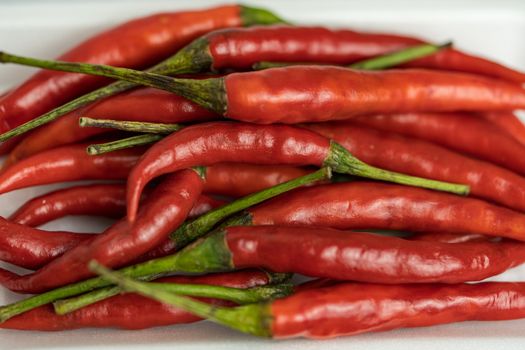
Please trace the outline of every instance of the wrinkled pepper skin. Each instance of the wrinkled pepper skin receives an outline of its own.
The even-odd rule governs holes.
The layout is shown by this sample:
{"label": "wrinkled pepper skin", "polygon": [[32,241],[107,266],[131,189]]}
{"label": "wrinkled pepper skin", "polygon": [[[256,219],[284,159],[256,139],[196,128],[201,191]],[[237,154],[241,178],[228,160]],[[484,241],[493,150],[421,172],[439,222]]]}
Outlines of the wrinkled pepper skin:
{"label": "wrinkled pepper skin", "polygon": [[480,113],[480,117],[483,118],[492,123],[522,144],[525,145],[525,126],[521,120],[512,112],[494,112],[490,113]]}
{"label": "wrinkled pepper skin", "polygon": [[4,193],[18,189],[34,186],[69,181],[96,179],[125,179],[131,169],[144,152],[144,148],[131,148],[94,156],[87,154],[86,149],[86,143],[52,149],[36,154],[17,163],[7,167],[0,172],[0,193]]}
{"label": "wrinkled pepper skin", "polygon": [[[335,30],[319,27],[297,27],[275,25],[264,27],[238,28],[220,30],[209,33],[204,36],[208,41],[210,54],[213,59],[213,68],[217,70],[231,68],[248,70],[255,63],[262,61],[316,63],[345,65],[361,60],[385,54],[408,47],[423,44],[422,40],[405,36],[387,34],[360,32],[342,29]],[[502,79],[521,84],[525,82],[525,75],[495,62],[461,52],[452,48],[446,48],[432,55],[418,59],[404,65],[405,67],[424,68],[463,72],[487,76]]]}
{"label": "wrinkled pepper skin", "polygon": [[315,339],[354,335],[367,332],[384,331],[400,328],[419,327],[474,320],[483,321],[512,320],[525,317],[525,283],[490,282],[474,284],[445,285],[441,284],[387,285],[354,283],[348,282],[317,289],[307,289],[286,298],[274,301],[271,305],[271,334],[276,338],[306,337]]}
{"label": "wrinkled pepper skin", "polygon": [[[64,61],[94,63],[139,69],[145,69],[174,53],[192,40],[209,31],[220,28],[241,25],[240,6],[230,5],[196,11],[161,13],[129,21],[117,27],[101,33],[82,43],[58,58]],[[105,84],[107,80],[99,77],[50,71],[41,71],[0,99],[0,131],[4,132],[20,124],[36,117],[70,100]]]}
{"label": "wrinkled pepper skin", "polygon": [[482,111],[495,111],[525,108],[525,91],[518,85],[499,80],[468,74],[415,69],[411,70],[361,71],[329,66],[292,66],[245,73],[234,73],[224,77],[226,104],[223,115],[235,120],[262,124],[314,122],[339,120],[365,114],[413,112]]}
{"label": "wrinkled pepper skin", "polygon": [[[26,226],[17,226],[3,219],[0,223],[5,226],[4,236],[0,238],[0,260],[8,262],[23,268],[35,270],[41,268],[80,243],[87,244],[88,239],[93,239],[97,234],[63,232],[52,232],[33,229]],[[76,215],[86,214],[103,216],[108,214],[102,211],[103,207],[98,207],[99,213],[96,208],[84,207],[76,207],[77,201],[67,200],[47,206],[56,198],[52,192],[50,197],[41,208],[26,206],[25,216],[20,210],[20,219],[42,219],[42,216],[34,215],[34,213],[39,213],[38,208],[42,211],[49,209],[46,219],[51,219],[50,214],[54,215],[54,219],[64,215],[64,209],[71,215],[72,208],[68,206],[74,206],[77,210]],[[225,202],[207,196],[201,195],[189,213],[188,218],[195,218],[210,210],[223,205]],[[125,187],[121,184],[122,192],[114,201],[119,201],[122,205],[120,209],[121,217],[125,215]],[[91,200],[90,193],[79,193],[78,188],[72,188],[72,192]],[[96,200],[94,197],[92,202],[96,204]],[[154,249],[151,254],[159,251]]]}
{"label": "wrinkled pepper skin", "polygon": [[525,216],[521,213],[476,199],[463,197],[411,187],[398,185],[359,181],[359,182],[336,183],[297,189],[251,208],[246,211],[249,217],[249,225],[289,225],[326,227],[343,230],[354,229],[373,229],[396,230],[410,232],[446,232],[458,235],[477,234],[506,237],[525,241]]}
{"label": "wrinkled pepper skin", "polygon": [[357,124],[388,132],[392,132],[429,141],[442,146],[498,165],[511,170],[521,175],[525,175],[525,160],[522,156],[525,152],[525,146],[508,135],[505,131],[501,130],[492,123],[476,115],[464,113],[406,113],[408,114],[376,115],[358,117],[354,120]]}
{"label": "wrinkled pepper skin", "polygon": [[9,155],[8,162],[12,163],[44,150],[72,143],[76,143],[107,132],[112,129],[80,127],[78,123],[80,117],[84,116],[97,119],[130,120],[165,123],[199,122],[212,119],[217,116],[213,113],[182,97],[168,92],[150,88],[140,88],[129,92],[125,92],[108,98],[70,113],[32,132],[31,137],[25,138]]}
{"label": "wrinkled pepper skin", "polygon": [[160,244],[175,229],[186,219],[202,190],[202,179],[195,171],[187,169],[176,173],[169,176],[159,185],[142,205],[134,224],[130,224],[126,218],[119,221],[87,244],[78,245],[59,258],[54,260],[39,270],[31,274],[20,276],[6,270],[0,270],[0,284],[11,290],[24,293],[37,293],[41,292],[90,277],[92,273],[88,267],[88,263],[94,259],[107,266],[114,267],[123,266]]}
{"label": "wrinkled pepper skin", "polygon": [[127,204],[128,220],[133,221],[137,206],[142,190],[149,181],[158,176],[181,169],[199,165],[204,166],[225,162],[234,162],[264,165],[323,165],[330,151],[330,140],[313,132],[284,125],[260,126],[251,124],[224,122],[210,122],[189,127],[167,137],[150,147],[133,169],[128,177]]}
{"label": "wrinkled pepper skin", "polygon": [[92,184],[94,185],[75,186],[70,188],[62,189],[31,199],[10,216],[9,220],[16,223],[32,227],[39,226],[56,219],[71,215],[86,215],[103,216],[113,218],[120,218],[125,215],[125,186],[121,184]]}
{"label": "wrinkled pepper skin", "polygon": [[288,166],[267,166],[237,163],[221,163],[206,167],[206,182],[204,188],[204,192],[218,195],[223,195],[233,197],[240,197],[248,195],[290,180],[306,175],[312,171],[304,168]]}
{"label": "wrinkled pepper skin", "polygon": [[466,184],[470,186],[470,194],[476,197],[483,198],[519,211],[525,211],[525,178],[511,171],[483,161],[475,160],[424,141],[379,131],[369,128],[355,125],[350,122],[335,122],[337,123],[311,124],[307,127],[340,143],[358,158],[367,163],[390,170],[433,179]]}
{"label": "wrinkled pepper skin", "polygon": [[[135,330],[168,325],[189,323],[201,320],[192,314],[135,294],[121,294],[95,303],[65,315],[57,315],[54,311],[52,305],[46,305],[20,315],[0,324],[0,328],[9,329],[46,331],[58,331],[91,327],[102,328],[117,328]],[[184,283],[217,285],[236,288],[249,288],[264,285],[270,283],[268,275],[262,271],[252,270],[245,270],[236,272],[198,276],[178,276],[163,278],[156,281],[166,283]],[[209,302],[219,305],[232,305],[225,301],[205,299]]]}
{"label": "wrinkled pepper skin", "polygon": [[0,260],[6,262],[29,269],[34,269],[40,267],[44,263],[49,261],[63,254],[70,249],[91,239],[94,234],[84,234],[69,232],[59,232],[43,231],[23,225],[14,223],[0,217]]}
{"label": "wrinkled pepper skin", "polygon": [[343,231],[318,227],[276,226],[237,226],[225,228],[225,241],[231,256],[232,265],[236,268],[260,267],[278,272],[292,272],[314,277],[365,282],[392,284],[407,283],[460,283],[470,281],[478,281],[503,272],[512,267],[522,264],[525,260],[525,245],[521,242],[510,242],[494,243],[490,242],[472,243],[447,243],[414,241],[368,233]]}

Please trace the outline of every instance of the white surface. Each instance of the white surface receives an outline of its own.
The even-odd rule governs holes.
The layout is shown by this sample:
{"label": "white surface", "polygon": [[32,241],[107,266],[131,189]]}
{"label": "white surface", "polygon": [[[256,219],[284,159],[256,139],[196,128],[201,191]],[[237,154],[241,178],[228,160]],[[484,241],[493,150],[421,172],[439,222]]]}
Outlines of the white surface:
{"label": "white surface", "polygon": [[[174,348],[209,349],[257,349],[261,348],[282,349],[316,349],[320,347],[327,349],[433,349],[525,349],[525,320],[500,322],[472,322],[419,329],[408,329],[318,342],[303,340],[293,340],[276,342],[249,337],[209,323],[160,328],[135,332],[112,330],[85,330],[57,333],[0,331],[0,349],[119,349],[170,349]],[[338,26],[412,34],[438,42],[453,39],[457,47],[495,59],[525,71],[525,2],[518,0],[470,1],[395,1],[379,0],[363,2],[355,1],[318,0],[288,1],[268,0],[264,1],[246,1],[251,4],[265,6],[294,22],[327,24]],[[218,2],[209,0],[198,0],[109,1],[95,0],[79,2],[57,1],[0,1],[0,49],[16,53],[45,57],[54,57],[75,43],[97,31],[129,18],[159,11],[204,7]],[[0,196],[0,215],[8,215],[27,199],[59,186],[44,186]],[[58,222],[45,226],[49,229],[65,229],[89,232],[102,229],[109,222],[75,218]],[[30,69],[11,66],[0,66],[0,91],[12,86],[34,72]],[[525,268],[511,270],[501,277],[502,280],[517,280],[525,278]],[[0,305],[13,301],[16,297],[11,293],[0,289]]]}

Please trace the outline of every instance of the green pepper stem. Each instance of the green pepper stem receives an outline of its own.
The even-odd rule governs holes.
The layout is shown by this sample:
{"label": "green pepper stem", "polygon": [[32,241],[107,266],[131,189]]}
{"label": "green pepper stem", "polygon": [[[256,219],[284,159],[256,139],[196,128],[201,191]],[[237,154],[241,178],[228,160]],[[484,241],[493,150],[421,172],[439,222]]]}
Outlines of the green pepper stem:
{"label": "green pepper stem", "polygon": [[[82,63],[75,63],[47,60],[42,60],[34,58],[13,55],[4,52],[0,52],[0,63],[11,63],[54,70],[100,76],[126,81],[134,84],[148,86],[164,90],[178,94],[191,100],[199,104],[204,107],[222,114],[226,107],[224,82],[223,78],[212,78],[199,80],[191,79],[182,79],[172,78],[165,75],[134,70],[126,68],[113,67],[105,65],[97,65]],[[21,133],[29,130],[34,127],[35,120],[29,122],[0,135],[0,142],[4,141]],[[53,119],[46,119],[47,122]]]}
{"label": "green pepper stem", "polygon": [[176,231],[171,234],[170,238],[175,241],[177,247],[181,248],[210,231],[215,225],[229,216],[240,211],[298,187],[308,184],[323,180],[330,179],[331,175],[330,168],[324,167],[313,173],[279,184],[275,186],[244,197],[214,210],[210,211],[191,222],[182,224]]}
{"label": "green pepper stem", "polygon": [[169,134],[179,130],[183,127],[178,124],[144,122],[119,120],[103,119],[95,119],[87,117],[81,117],[78,124],[82,127],[111,128],[124,131],[133,132],[155,134]]}
{"label": "green pepper stem", "polygon": [[250,334],[267,337],[271,336],[270,324],[271,322],[271,313],[269,303],[259,304],[253,304],[231,308],[214,306],[169,292],[149,283],[137,281],[116,272],[113,272],[94,261],[92,261],[89,266],[92,271],[98,274],[105,279],[121,287],[123,290],[140,294],[166,304],[177,307],[201,317],[240,331]]}
{"label": "green pepper stem", "polygon": [[[288,283],[255,287],[245,289],[211,285],[193,284],[165,283],[153,283],[148,284],[160,290],[183,295],[198,297],[213,298],[231,301],[240,305],[253,303],[280,298],[290,295],[293,291],[293,285]],[[123,291],[119,286],[100,288],[92,292],[68,299],[57,301],[53,303],[54,309],[57,314],[62,315],[72,312],[101,300],[117,295]]]}
{"label": "green pepper stem", "polygon": [[154,134],[146,134],[142,135],[139,135],[126,138],[106,143],[98,144],[94,144],[87,146],[86,151],[89,155],[99,155],[101,154],[119,150],[138,146],[150,144],[158,141],[164,137],[164,135]]}
{"label": "green pepper stem", "polygon": [[467,195],[470,189],[467,185],[444,182],[417,177],[390,171],[371,166],[361,161],[355,157],[347,150],[342,146],[336,142],[332,141],[330,148],[330,155],[325,161],[325,165],[331,167],[336,172],[350,174],[363,177],[390,182],[406,185],[425,188],[440,191],[448,192],[461,195]]}
{"label": "green pepper stem", "polygon": [[446,48],[448,48],[452,45],[451,41],[440,45],[427,44],[423,44],[399,50],[391,53],[368,59],[349,65],[349,68],[367,70],[381,70],[401,65],[417,59],[425,57],[436,53]]}
{"label": "green pepper stem", "polygon": [[[230,252],[225,241],[225,232],[218,231],[205,239],[198,241],[179,252],[168,256],[151,260],[124,268],[119,271],[125,275],[134,278],[141,278],[148,279],[175,272],[194,273],[203,273],[229,271],[234,268]],[[98,277],[65,286],[37,295],[30,297],[12,304],[0,307],[0,323],[10,318],[40,306],[110,285],[106,280]]]}
{"label": "green pepper stem", "polygon": [[[452,46],[452,42],[448,42],[439,45],[429,44],[423,44],[410,47],[375,57],[356,62],[347,66],[349,68],[367,70],[381,70],[401,65],[417,59],[425,57],[436,53]],[[272,68],[284,67],[292,65],[307,65],[313,63],[306,63],[294,62],[290,63],[282,62],[277,62],[261,61],[252,66],[253,70],[260,70]]]}
{"label": "green pepper stem", "polygon": [[258,24],[260,25],[283,24],[289,24],[291,23],[281,18],[272,12],[265,9],[241,5],[240,8],[240,15],[242,22],[243,26],[249,26]]}

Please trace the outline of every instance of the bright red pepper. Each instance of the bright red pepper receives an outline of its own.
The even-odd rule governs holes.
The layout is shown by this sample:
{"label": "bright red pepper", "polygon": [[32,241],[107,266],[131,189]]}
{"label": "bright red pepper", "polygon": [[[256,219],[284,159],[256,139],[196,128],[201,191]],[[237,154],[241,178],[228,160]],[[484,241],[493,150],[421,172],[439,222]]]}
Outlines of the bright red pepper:
{"label": "bright red pepper", "polygon": [[[103,32],[80,44],[59,58],[65,61],[97,63],[144,69],[164,59],[195,38],[211,30],[251,23],[248,18],[243,18],[243,7],[236,5],[229,5],[197,11],[162,13],[133,20],[107,31]],[[0,131],[5,131],[42,114],[76,97],[105,84],[105,79],[73,74],[45,71],[41,71],[0,100]]]}
{"label": "bright red pepper", "polygon": [[25,159],[4,169],[0,173],[0,193],[3,193],[26,187],[68,181],[92,179],[122,179],[126,177],[134,164],[144,151],[144,148],[131,148],[96,156],[86,154],[86,143],[72,146],[66,146],[42,152]]}
{"label": "bright red pepper", "polygon": [[353,154],[367,163],[383,168],[418,176],[446,181],[469,184],[471,189],[470,193],[474,196],[492,201],[520,211],[525,211],[525,178],[511,171],[492,164],[467,157],[427,142],[379,131],[356,125],[351,122],[338,122],[334,123],[314,124],[307,125],[309,129],[314,130],[340,143]]}
{"label": "bright red pepper", "polygon": [[444,232],[458,235],[479,234],[505,237],[525,241],[525,215],[478,199],[460,197],[411,187],[361,181],[329,184],[297,189],[248,209],[241,216],[228,223],[235,225],[291,225],[321,227],[327,227],[344,230],[353,229],[371,229],[394,230],[409,232]]}
{"label": "bright red pepper", "polygon": [[[0,223],[0,228],[4,227],[5,234],[0,239],[0,260],[28,269],[37,269],[42,267],[77,245],[81,242],[88,245],[88,240],[94,239],[97,234],[83,234],[64,232],[56,232],[42,231],[23,226],[16,225],[3,219]],[[107,185],[91,185],[57,191],[41,197],[24,205],[23,210],[18,211],[17,217],[25,226],[37,220],[46,220],[56,219],[67,214],[71,215],[74,208],[76,215],[107,215],[103,205],[98,206],[95,196],[99,192],[97,186],[103,187]],[[198,199],[188,215],[188,218],[195,218],[216,207],[221,206],[225,202],[202,195]],[[120,184],[120,191],[116,191],[117,197],[112,199],[120,204],[120,217],[125,216],[125,187]],[[78,206],[79,200],[68,196],[73,194],[79,197],[81,202],[86,205]],[[87,205],[90,200],[95,207]],[[44,201],[44,205],[39,205]]]}
{"label": "bright red pepper", "polygon": [[456,193],[465,193],[466,188],[444,183],[432,183],[424,179],[407,177],[402,174],[389,173],[377,168],[372,168],[355,158],[344,148],[327,138],[307,130],[284,125],[274,125],[260,126],[246,123],[212,122],[188,127],[163,139],[150,148],[133,168],[128,178],[127,203],[128,219],[133,222],[142,190],[150,180],[163,174],[198,165],[209,165],[224,162],[236,162],[266,165],[302,165],[327,166],[338,172],[356,174],[362,176],[448,191],[456,191]]}
{"label": "bright red pepper", "polygon": [[186,218],[202,190],[203,180],[194,170],[184,170],[168,177],[158,186],[141,207],[136,221],[132,226],[126,218],[118,222],[87,244],[77,246],[73,249],[36,272],[28,275],[20,276],[6,270],[0,270],[0,284],[14,291],[29,293],[36,293],[86,278],[91,275],[87,265],[90,260],[95,259],[109,266],[122,266],[150,250],[166,239],[169,233],[179,226]]}
{"label": "bright red pepper", "polygon": [[108,132],[111,129],[91,128],[83,128],[79,126],[78,121],[81,116],[118,120],[131,120],[169,123],[194,122],[213,119],[215,114],[179,96],[163,91],[150,88],[142,88],[114,96],[70,113],[55,121],[32,132],[31,136],[24,139],[9,155],[8,162],[12,163],[44,150],[51,148],[82,141],[90,137]]}
{"label": "bright red pepper", "polygon": [[[25,313],[0,324],[0,328],[7,329],[54,331],[91,327],[108,327],[134,330],[168,325],[189,323],[199,321],[199,318],[183,310],[171,307],[136,294],[124,294],[112,297],[65,315],[57,315],[54,311],[52,305],[46,305]],[[178,276],[163,278],[156,281],[166,283],[185,283],[218,285],[237,288],[249,288],[269,284],[271,280],[266,272],[258,270],[247,270],[236,272],[198,276]],[[229,305],[228,301],[208,300],[216,305]]]}
{"label": "bright red pepper", "polygon": [[271,323],[269,327],[272,336],[276,338],[304,337],[311,338],[325,338],[410,327],[419,327],[472,320],[491,321],[525,318],[525,283],[507,283],[489,282],[476,284],[442,285],[437,284],[421,285],[381,285],[354,283],[342,283],[318,289],[309,289],[283,299],[261,306],[270,308]]}
{"label": "bright red pepper", "polygon": [[508,135],[505,131],[501,130],[492,123],[476,115],[461,113],[408,113],[406,114],[380,115],[361,116],[354,119],[355,123],[387,132],[393,132],[430,141],[453,150],[488,161],[514,171],[525,176],[525,159],[521,156],[525,151],[525,146]]}

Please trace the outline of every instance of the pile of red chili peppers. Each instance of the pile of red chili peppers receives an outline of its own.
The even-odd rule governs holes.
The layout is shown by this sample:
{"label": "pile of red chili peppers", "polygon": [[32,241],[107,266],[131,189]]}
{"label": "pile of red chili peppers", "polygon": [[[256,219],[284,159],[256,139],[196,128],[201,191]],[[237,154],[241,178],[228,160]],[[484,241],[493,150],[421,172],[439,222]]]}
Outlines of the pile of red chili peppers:
{"label": "pile of red chili peppers", "polygon": [[[29,200],[8,218],[0,218],[0,260],[32,271],[23,275],[0,267],[0,286],[33,296],[0,307],[0,329],[56,331],[88,327],[137,329],[194,322],[204,318],[253,335],[276,338],[300,337],[321,338],[473,320],[505,320],[525,318],[525,282],[482,282],[525,262],[525,126],[512,113],[525,107],[525,74],[446,44],[432,44],[413,37],[290,24],[268,10],[232,4],[208,9],[158,14],[130,21],[94,36],[60,56],[55,62],[0,52],[0,63],[13,63],[45,69],[0,97],[0,149],[7,156],[0,173],[0,193],[46,184],[91,180],[90,184],[68,186]],[[109,218],[114,221],[103,233],[49,232],[38,226],[71,215]],[[307,282],[294,285],[289,282],[293,273],[308,277]]]}

